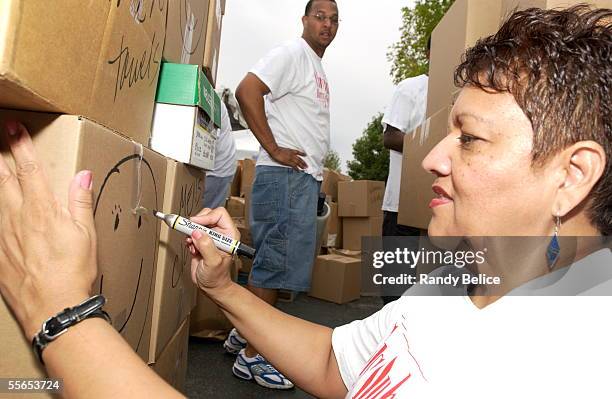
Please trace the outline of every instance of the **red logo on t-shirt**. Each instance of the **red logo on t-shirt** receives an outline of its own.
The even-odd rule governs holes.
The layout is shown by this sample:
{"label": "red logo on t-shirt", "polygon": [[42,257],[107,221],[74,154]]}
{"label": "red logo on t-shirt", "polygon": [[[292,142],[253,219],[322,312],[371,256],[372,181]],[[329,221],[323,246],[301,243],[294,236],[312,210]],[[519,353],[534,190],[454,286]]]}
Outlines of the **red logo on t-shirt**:
{"label": "red logo on t-shirt", "polygon": [[317,99],[324,108],[327,109],[329,108],[329,88],[327,80],[322,76],[315,71],[315,80],[317,88],[316,97]]}
{"label": "red logo on t-shirt", "polygon": [[[397,342],[406,342],[404,331],[396,324],[383,344],[379,349],[370,359],[361,371],[357,384],[352,391],[351,399],[392,399],[396,397],[396,391],[408,380],[413,376],[412,372],[416,371],[421,375],[419,367],[412,355],[407,349],[408,346],[398,347]],[[406,364],[415,366],[415,370],[411,370]]]}

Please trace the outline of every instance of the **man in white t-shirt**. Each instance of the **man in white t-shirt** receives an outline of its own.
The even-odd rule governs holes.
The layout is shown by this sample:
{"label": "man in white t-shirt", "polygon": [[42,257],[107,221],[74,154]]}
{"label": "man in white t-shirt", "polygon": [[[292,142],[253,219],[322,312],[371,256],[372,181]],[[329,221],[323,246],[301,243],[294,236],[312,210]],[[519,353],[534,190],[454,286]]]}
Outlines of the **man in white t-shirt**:
{"label": "man in white t-shirt", "polygon": [[[303,30],[302,37],[285,43],[271,51],[252,68],[236,90],[236,96],[249,127],[261,144],[252,191],[249,223],[256,252],[248,286],[255,295],[272,305],[276,304],[278,289],[305,292],[309,290],[316,243],[316,219],[317,201],[323,174],[323,160],[330,147],[329,85],[321,61],[326,49],[334,40],[339,24],[338,9],[335,0],[309,0],[302,18]],[[293,384],[264,360],[252,346],[243,347],[245,342],[234,329],[225,343],[226,350],[238,354],[232,373],[240,378],[254,380],[262,386],[278,389],[292,388]]]}
{"label": "man in white t-shirt", "polygon": [[[420,230],[414,227],[397,224],[399,198],[402,164],[403,142],[405,134],[409,134],[425,120],[427,100],[428,82],[428,76],[424,74],[414,77],[405,79],[398,84],[395,90],[390,103],[386,110],[382,120],[384,134],[383,139],[384,147],[390,150],[389,171],[382,208],[384,215],[382,230],[382,236],[420,236]],[[382,296],[383,302],[387,303],[399,297],[393,296]],[[429,60],[430,39],[427,46],[427,57]]]}
{"label": "man in white t-shirt", "polygon": [[203,199],[203,206],[206,208],[216,208],[224,205],[228,195],[229,187],[231,185],[236,169],[236,151],[234,139],[232,133],[231,124],[228,111],[224,102],[221,102],[221,127],[218,132],[218,136],[216,144],[214,170],[206,172],[206,181]]}

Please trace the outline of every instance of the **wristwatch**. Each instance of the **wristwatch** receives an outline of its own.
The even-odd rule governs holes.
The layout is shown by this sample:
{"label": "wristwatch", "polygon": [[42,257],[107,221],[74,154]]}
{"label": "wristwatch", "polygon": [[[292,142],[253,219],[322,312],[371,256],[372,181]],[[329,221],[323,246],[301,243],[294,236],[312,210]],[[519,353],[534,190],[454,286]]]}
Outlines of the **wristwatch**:
{"label": "wristwatch", "polygon": [[76,324],[85,319],[92,317],[99,317],[104,319],[110,323],[111,321],[110,317],[102,308],[106,301],[103,295],[96,295],[86,300],[80,304],[74,307],[65,309],[54,316],[49,318],[42,325],[42,329],[33,337],[32,344],[34,350],[37,354],[41,364],[45,365],[41,354],[48,344],[56,339],[61,335],[66,332],[68,328]]}

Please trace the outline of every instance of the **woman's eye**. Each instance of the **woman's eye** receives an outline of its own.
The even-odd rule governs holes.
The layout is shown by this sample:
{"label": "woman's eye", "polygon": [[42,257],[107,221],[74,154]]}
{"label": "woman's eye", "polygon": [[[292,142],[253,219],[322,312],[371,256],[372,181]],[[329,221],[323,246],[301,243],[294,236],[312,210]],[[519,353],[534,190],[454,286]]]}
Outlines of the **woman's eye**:
{"label": "woman's eye", "polygon": [[474,141],[478,140],[478,138],[471,135],[466,134],[462,133],[457,139],[460,143],[460,146],[464,147],[469,147]]}

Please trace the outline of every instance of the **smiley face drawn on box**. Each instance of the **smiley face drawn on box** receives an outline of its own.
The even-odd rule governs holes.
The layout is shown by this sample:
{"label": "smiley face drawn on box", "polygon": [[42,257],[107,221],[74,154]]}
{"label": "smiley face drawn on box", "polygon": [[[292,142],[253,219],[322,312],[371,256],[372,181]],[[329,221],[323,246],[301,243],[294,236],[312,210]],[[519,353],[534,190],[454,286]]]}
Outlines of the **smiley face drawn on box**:
{"label": "smiley face drawn on box", "polygon": [[[143,341],[147,328],[147,321],[150,317],[149,307],[152,297],[157,247],[158,223],[150,213],[135,214],[131,211],[134,207],[134,187],[137,181],[137,166],[140,161],[140,155],[134,154],[118,161],[105,176],[95,202],[94,215],[98,237],[98,254],[99,276],[95,289],[106,297],[107,301],[105,308],[111,316],[113,325],[136,351],[143,345],[149,345]],[[140,166],[142,195],[140,205],[150,210],[158,208],[158,188],[154,173],[147,159],[143,158]]]}

